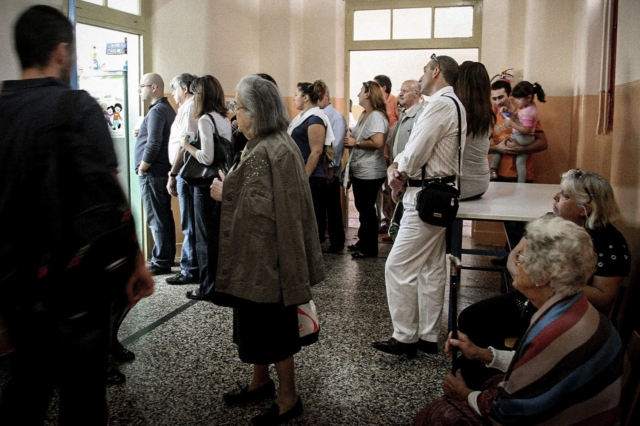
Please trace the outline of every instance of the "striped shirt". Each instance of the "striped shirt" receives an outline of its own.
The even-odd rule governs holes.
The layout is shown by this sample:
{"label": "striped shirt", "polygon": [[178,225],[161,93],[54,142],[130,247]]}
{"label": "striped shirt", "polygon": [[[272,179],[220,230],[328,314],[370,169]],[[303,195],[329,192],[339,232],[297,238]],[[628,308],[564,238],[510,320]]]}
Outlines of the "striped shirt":
{"label": "striped shirt", "polygon": [[461,117],[461,145],[464,150],[466,131],[466,111],[456,96],[451,85],[441,89],[431,96],[425,103],[425,107],[421,115],[417,119],[405,148],[394,160],[398,165],[398,172],[405,172],[412,179],[421,179],[421,167],[426,164],[426,177],[450,176],[458,173],[458,125],[457,110],[451,98],[455,99],[460,107]]}
{"label": "striped shirt", "polygon": [[623,360],[624,354],[620,338],[608,319],[595,309],[582,293],[564,299],[554,296],[542,306],[532,319],[530,327],[516,350],[504,380],[497,388],[497,394],[487,390],[479,394],[478,403],[483,418],[489,415],[494,425],[611,425],[616,418],[620,397]]}

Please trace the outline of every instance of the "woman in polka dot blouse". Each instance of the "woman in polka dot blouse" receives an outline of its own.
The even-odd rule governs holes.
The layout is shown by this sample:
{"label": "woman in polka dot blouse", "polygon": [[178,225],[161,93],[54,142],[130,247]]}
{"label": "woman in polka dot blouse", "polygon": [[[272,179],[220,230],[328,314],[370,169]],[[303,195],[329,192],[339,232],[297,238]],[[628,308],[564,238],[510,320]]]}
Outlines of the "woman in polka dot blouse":
{"label": "woman in polka dot blouse", "polygon": [[[554,197],[553,214],[575,223],[585,228],[591,237],[598,260],[596,272],[583,292],[591,304],[606,315],[610,313],[623,280],[629,274],[631,262],[631,256],[625,238],[613,225],[620,215],[611,186],[603,177],[596,173],[573,169],[563,174],[559,191]],[[461,312],[458,319],[459,330],[468,335],[471,341],[482,347],[492,346],[497,349],[505,349],[505,338],[522,336],[536,310],[521,293],[515,291],[481,301],[468,307]],[[486,368],[483,364],[462,358],[460,364],[467,385],[481,386],[486,379],[499,371]],[[516,276],[516,256],[521,252],[525,244],[524,237],[509,255],[507,266],[512,276]]]}

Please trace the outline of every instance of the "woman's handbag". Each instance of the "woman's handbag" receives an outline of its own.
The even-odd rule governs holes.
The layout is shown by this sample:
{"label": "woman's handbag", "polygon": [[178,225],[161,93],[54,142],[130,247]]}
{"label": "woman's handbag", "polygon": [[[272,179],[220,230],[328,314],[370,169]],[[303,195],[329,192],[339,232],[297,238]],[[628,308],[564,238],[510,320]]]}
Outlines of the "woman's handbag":
{"label": "woman's handbag", "polygon": [[318,322],[317,310],[314,302],[311,299],[309,302],[298,306],[297,308],[300,343],[303,346],[307,346],[318,341],[320,329]]}
{"label": "woman's handbag", "polygon": [[[214,118],[209,114],[207,114],[213,123],[214,129],[213,142],[214,140],[214,160],[211,165],[206,165],[201,163],[186,150],[184,154],[184,164],[179,173],[180,177],[188,184],[195,187],[208,187],[218,175],[219,170],[226,174],[232,165],[233,157],[233,150],[230,141],[220,136]],[[190,144],[197,149],[201,149],[201,144],[198,137]]]}
{"label": "woman's handbag", "polygon": [[[456,176],[429,179],[425,184],[425,166],[422,166],[422,189],[418,192],[416,200],[416,209],[421,220],[431,225],[445,228],[451,225],[456,217],[459,206],[459,189],[449,184],[456,180]],[[460,173],[461,163],[461,114],[459,104],[451,97],[456,107],[458,118],[458,177]]]}

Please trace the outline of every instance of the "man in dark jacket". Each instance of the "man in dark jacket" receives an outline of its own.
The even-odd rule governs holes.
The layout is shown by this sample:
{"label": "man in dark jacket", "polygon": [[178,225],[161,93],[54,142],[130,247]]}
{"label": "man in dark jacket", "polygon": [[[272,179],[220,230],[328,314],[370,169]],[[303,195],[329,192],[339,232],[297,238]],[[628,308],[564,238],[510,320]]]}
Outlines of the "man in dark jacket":
{"label": "man in dark jacket", "polygon": [[59,424],[107,424],[105,373],[108,359],[111,303],[125,293],[130,307],[153,292],[153,282],[138,246],[128,204],[115,176],[117,163],[111,139],[101,108],[87,92],[69,91],[68,84],[75,50],[73,28],[69,20],[56,9],[41,5],[29,8],[18,18],[14,30],[15,44],[22,68],[21,80],[5,81],[0,96],[0,113],[11,119],[4,122],[0,138],[0,223],[4,224],[0,246],[0,313],[5,319],[15,351],[12,356],[10,379],[0,400],[0,422],[4,425],[42,424],[54,388],[60,388]]}

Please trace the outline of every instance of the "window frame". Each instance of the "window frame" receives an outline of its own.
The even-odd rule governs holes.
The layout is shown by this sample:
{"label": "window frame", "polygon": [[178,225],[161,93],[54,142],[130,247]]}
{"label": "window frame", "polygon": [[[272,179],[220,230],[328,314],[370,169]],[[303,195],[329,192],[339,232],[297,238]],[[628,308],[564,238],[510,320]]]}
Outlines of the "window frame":
{"label": "window frame", "polygon": [[[350,55],[352,51],[383,50],[439,49],[478,49],[478,59],[482,59],[482,14],[483,0],[345,0],[345,55],[344,94],[350,93]],[[432,7],[431,22],[432,38],[424,39],[354,40],[354,18],[357,11],[390,9],[390,38],[393,34],[393,9],[421,8]],[[439,7],[473,7],[473,32],[471,37],[439,38],[433,38],[435,27],[435,9]],[[344,95],[344,111],[349,111],[349,96]]]}

